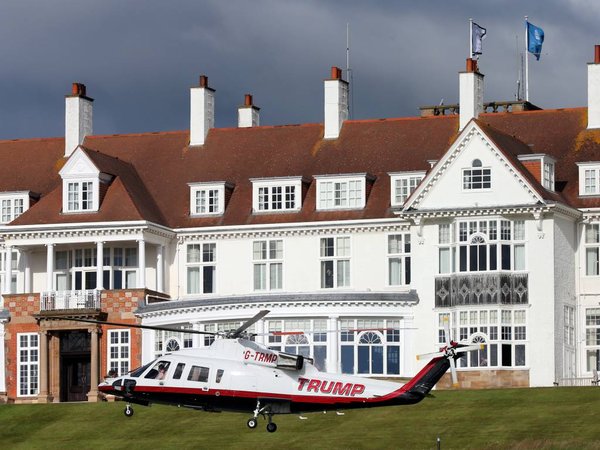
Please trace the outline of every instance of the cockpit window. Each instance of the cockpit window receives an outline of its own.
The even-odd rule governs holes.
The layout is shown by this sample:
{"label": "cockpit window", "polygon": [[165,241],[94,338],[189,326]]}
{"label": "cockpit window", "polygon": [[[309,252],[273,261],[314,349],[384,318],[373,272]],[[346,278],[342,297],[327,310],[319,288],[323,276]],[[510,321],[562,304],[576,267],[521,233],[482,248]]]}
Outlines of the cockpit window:
{"label": "cockpit window", "polygon": [[190,381],[204,382],[208,382],[209,372],[209,368],[205,367],[197,366],[192,366],[192,367],[189,374],[187,379]]}
{"label": "cockpit window", "polygon": [[139,377],[142,373],[146,371],[146,369],[152,365],[154,361],[151,362],[146,364],[132,371],[129,375],[131,377]]}
{"label": "cockpit window", "polygon": [[175,370],[173,375],[173,379],[180,379],[182,374],[185,367],[185,364],[183,363],[178,363]]}
{"label": "cockpit window", "polygon": [[158,361],[146,375],[145,378],[148,379],[152,379],[163,380],[166,376],[167,371],[169,367],[170,363],[169,361]]}
{"label": "cockpit window", "polygon": [[222,369],[218,369],[216,375],[216,380],[215,378],[216,383],[220,383],[223,375],[224,374],[224,370]]}

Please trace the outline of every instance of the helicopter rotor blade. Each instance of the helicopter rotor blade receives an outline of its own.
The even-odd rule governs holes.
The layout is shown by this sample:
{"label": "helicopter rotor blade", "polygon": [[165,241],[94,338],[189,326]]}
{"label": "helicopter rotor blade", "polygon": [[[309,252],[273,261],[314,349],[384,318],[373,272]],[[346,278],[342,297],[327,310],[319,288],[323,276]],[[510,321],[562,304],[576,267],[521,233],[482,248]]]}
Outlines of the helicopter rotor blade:
{"label": "helicopter rotor blade", "polygon": [[417,360],[428,359],[438,357],[445,356],[445,352],[434,352],[430,353],[420,354],[416,356]]}
{"label": "helicopter rotor blade", "polygon": [[450,367],[452,382],[453,387],[457,387],[458,385],[458,380],[456,368],[456,362],[453,356],[447,359],[449,359]]}
{"label": "helicopter rotor blade", "polygon": [[219,333],[203,331],[198,330],[156,326],[126,323],[104,321],[65,316],[46,316],[47,319],[62,320],[66,320],[104,325],[108,325],[121,327],[132,328],[147,329],[159,331],[168,331],[181,333],[185,333],[207,335],[218,335]]}
{"label": "helicopter rotor blade", "polygon": [[227,337],[232,338],[236,338],[240,336],[244,331],[257,322],[265,316],[271,311],[267,310],[262,310],[253,317],[247,321],[243,323],[240,327],[230,333],[227,334]]}

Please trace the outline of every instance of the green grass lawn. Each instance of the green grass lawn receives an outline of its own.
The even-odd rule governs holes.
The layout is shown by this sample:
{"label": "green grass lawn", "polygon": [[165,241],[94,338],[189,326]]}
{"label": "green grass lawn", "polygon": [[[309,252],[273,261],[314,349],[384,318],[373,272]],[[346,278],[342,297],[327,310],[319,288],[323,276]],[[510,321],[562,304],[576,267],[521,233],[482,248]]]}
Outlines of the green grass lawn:
{"label": "green grass lawn", "polygon": [[148,407],[134,405],[135,415],[128,419],[123,414],[124,402],[38,405],[0,405],[0,448],[47,448],[78,449],[127,448],[160,449],[164,448],[267,449],[409,449],[434,449],[439,435],[442,449],[454,448],[533,449],[544,448],[563,449],[600,448],[600,388],[558,388],[435,392],[435,398],[428,398],[416,405],[347,411],[344,416],[318,413],[307,414],[307,421],[292,415],[274,417],[279,429],[275,434],[267,433],[262,418],[256,430],[246,428],[247,415],[225,413],[217,414],[159,405]]}

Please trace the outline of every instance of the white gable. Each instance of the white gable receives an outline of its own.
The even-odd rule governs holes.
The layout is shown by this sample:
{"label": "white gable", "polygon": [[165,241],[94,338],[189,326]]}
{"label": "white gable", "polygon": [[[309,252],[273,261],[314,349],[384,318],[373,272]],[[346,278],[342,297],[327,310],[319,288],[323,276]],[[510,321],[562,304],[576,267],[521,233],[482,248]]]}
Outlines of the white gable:
{"label": "white gable", "polygon": [[100,174],[99,170],[80,147],[78,147],[68,160],[59,173],[63,179],[70,178],[98,178]]}
{"label": "white gable", "polygon": [[[475,122],[470,122],[444,156],[427,176],[406,203],[405,209],[431,210],[453,208],[473,208],[536,204],[543,200],[531,186],[504,156]],[[484,187],[470,188],[465,187],[465,170],[479,169],[485,171],[486,179]],[[477,163],[475,169],[472,164],[477,160],[482,164]]]}

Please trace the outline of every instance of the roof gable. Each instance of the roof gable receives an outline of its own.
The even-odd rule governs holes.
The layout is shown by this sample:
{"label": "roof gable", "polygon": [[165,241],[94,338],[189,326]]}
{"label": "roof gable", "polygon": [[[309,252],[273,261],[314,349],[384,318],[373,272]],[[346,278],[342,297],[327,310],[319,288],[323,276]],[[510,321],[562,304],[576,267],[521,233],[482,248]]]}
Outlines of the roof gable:
{"label": "roof gable", "polygon": [[59,172],[60,175],[63,179],[68,178],[87,178],[98,177],[100,173],[99,169],[89,157],[81,145],[76,148],[76,149]]}
{"label": "roof gable", "polygon": [[[539,185],[529,175],[516,158],[516,153],[531,153],[527,145],[488,126],[472,120],[464,129],[448,150],[429,173],[405,204],[404,209],[430,210],[443,209],[450,205],[454,208],[492,207],[512,205],[526,205],[544,202]],[[490,184],[480,182],[480,173],[485,177],[489,174]]]}

